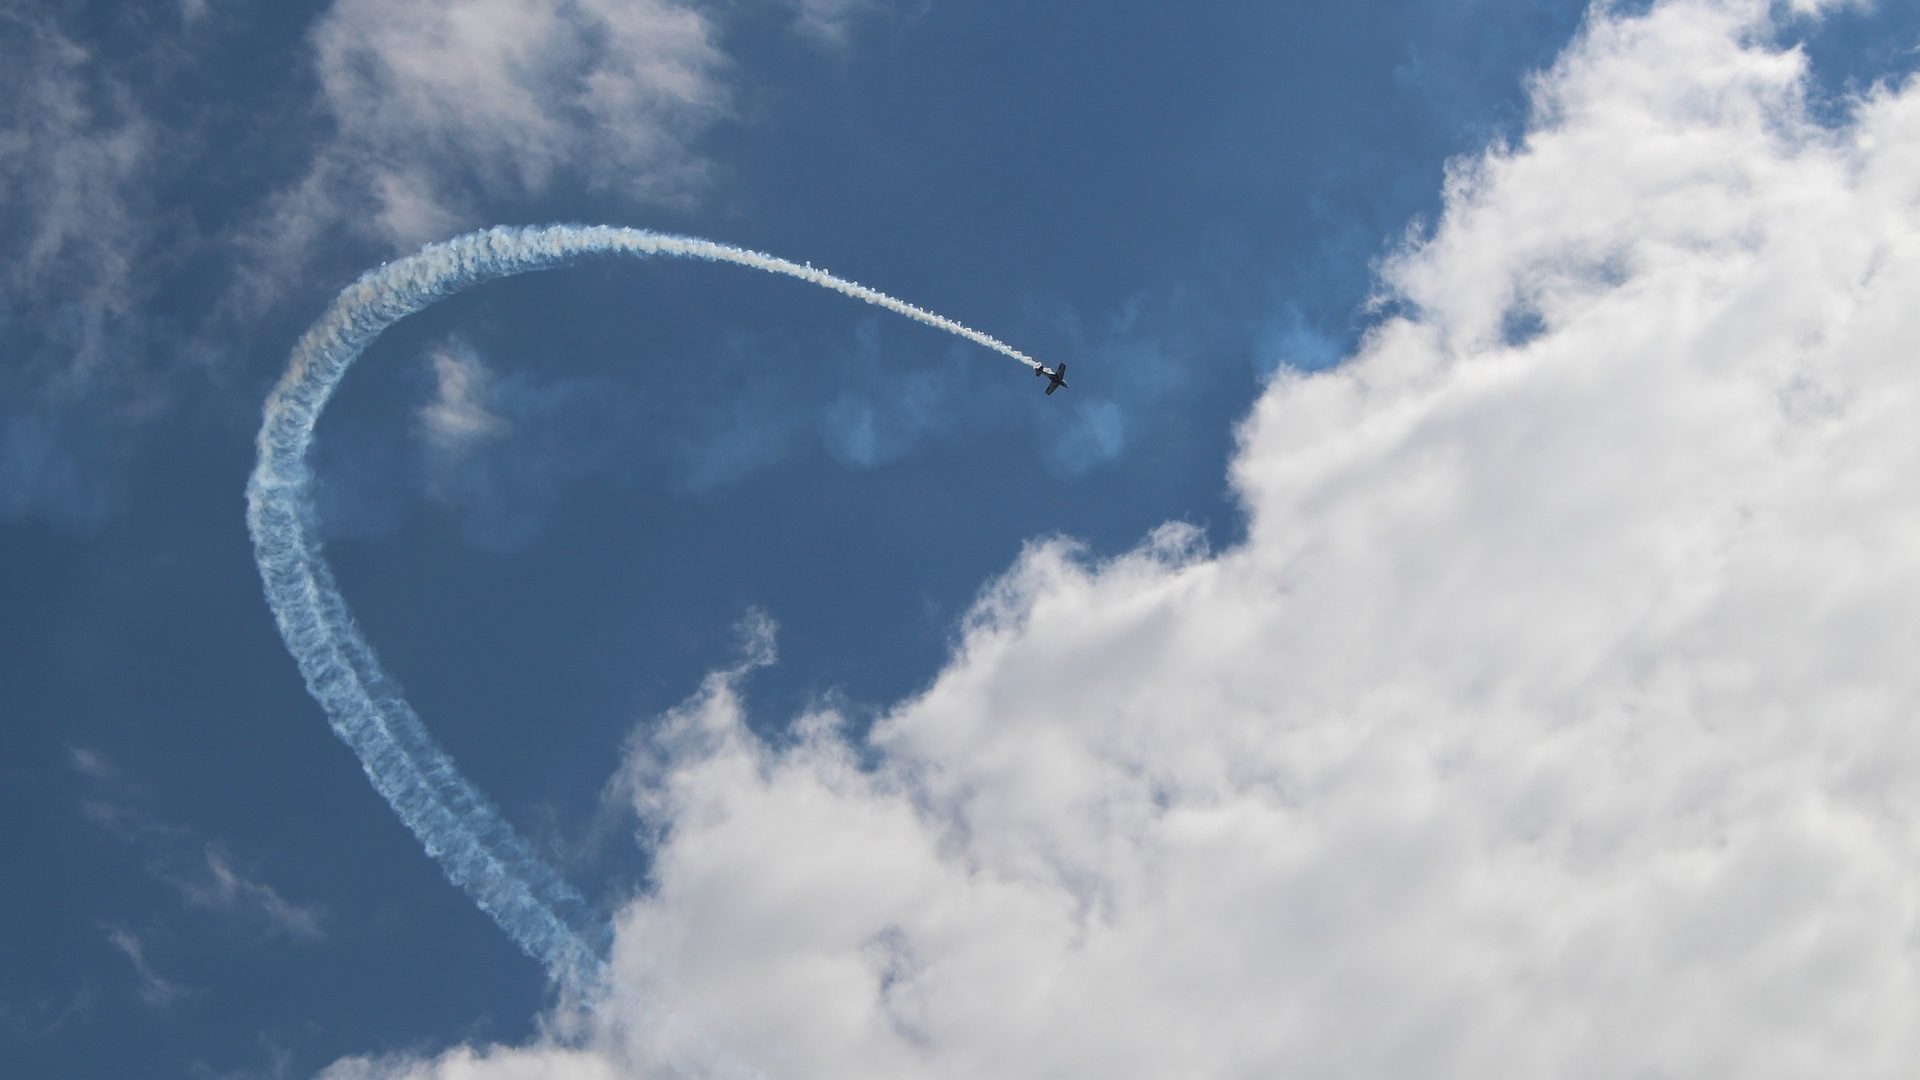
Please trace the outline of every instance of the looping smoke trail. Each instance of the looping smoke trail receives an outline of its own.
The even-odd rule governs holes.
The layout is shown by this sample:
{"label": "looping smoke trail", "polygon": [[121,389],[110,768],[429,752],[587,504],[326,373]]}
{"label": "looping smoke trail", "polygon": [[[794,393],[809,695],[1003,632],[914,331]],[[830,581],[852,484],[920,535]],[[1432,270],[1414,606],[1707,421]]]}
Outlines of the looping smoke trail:
{"label": "looping smoke trail", "polygon": [[985,334],[880,292],[771,255],[694,238],[603,225],[488,229],[430,246],[368,273],[347,288],[296,345],[287,371],[269,398],[258,440],[258,462],[248,484],[248,522],[268,603],[312,694],[322,706],[334,730],[357,755],[373,785],[454,881],[562,985],[590,996],[603,981],[611,930],[458,771],[381,668],[342,599],[313,531],[310,471],[306,458],[319,414],[352,363],[387,326],[477,282],[555,266],[598,254],[666,255],[726,262],[794,277],[901,314],[1038,368],[1034,359]]}

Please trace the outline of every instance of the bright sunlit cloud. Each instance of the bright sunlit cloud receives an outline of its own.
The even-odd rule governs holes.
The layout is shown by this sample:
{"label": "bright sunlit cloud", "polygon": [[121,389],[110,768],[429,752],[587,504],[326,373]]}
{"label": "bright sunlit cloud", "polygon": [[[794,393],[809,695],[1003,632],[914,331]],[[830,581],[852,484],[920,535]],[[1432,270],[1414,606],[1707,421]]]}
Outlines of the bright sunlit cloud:
{"label": "bright sunlit cloud", "polygon": [[1766,4],[1666,2],[1644,15],[1602,13],[1537,87],[1525,137],[1454,168],[1438,225],[1384,267],[1382,289],[1400,304],[1336,370],[1277,378],[1244,425],[1232,475],[1250,521],[1245,545],[1210,554],[1192,529],[1168,525],[1127,556],[1092,566],[1061,542],[1038,543],[981,598],[944,673],[855,744],[832,712],[803,717],[779,746],[748,729],[744,671],[727,672],[637,742],[624,772],[654,854],[651,886],[620,912],[610,1002],[530,1047],[461,1047],[435,1059],[340,1062],[331,1077],[729,1075],[872,1077],[1905,1076],[1920,1055],[1916,893],[1920,582],[1915,294],[1920,280],[1920,87],[1874,90],[1837,129],[1810,120],[1803,58],[1770,45]]}

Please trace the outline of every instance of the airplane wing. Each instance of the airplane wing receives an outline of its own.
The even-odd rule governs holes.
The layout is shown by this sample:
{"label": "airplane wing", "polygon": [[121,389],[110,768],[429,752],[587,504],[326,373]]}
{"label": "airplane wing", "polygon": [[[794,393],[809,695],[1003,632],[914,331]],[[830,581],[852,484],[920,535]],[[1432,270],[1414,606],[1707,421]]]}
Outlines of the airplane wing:
{"label": "airplane wing", "polygon": [[1067,362],[1062,360],[1056,370],[1059,378],[1064,379],[1067,369]]}
{"label": "airplane wing", "polygon": [[1049,396],[1062,385],[1056,381],[1045,388],[1045,394]]}

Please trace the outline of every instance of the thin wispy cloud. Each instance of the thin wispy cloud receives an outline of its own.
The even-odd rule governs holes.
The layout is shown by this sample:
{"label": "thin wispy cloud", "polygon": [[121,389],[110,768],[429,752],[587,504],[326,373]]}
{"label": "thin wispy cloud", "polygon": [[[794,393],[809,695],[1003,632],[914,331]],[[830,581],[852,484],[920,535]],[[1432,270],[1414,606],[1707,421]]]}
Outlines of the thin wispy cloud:
{"label": "thin wispy cloud", "polygon": [[259,932],[309,943],[324,938],[323,913],[318,907],[290,901],[277,888],[260,880],[213,840],[156,813],[145,790],[106,756],[88,747],[70,747],[68,756],[74,770],[86,783],[79,807],[82,817],[100,831],[131,848],[149,874],[166,885],[189,906]]}
{"label": "thin wispy cloud", "polygon": [[41,999],[25,1004],[0,999],[0,1040],[22,1043],[33,1042],[54,1037],[91,1014],[97,1005],[97,995],[92,986],[83,986],[62,1000]]}
{"label": "thin wispy cloud", "polygon": [[160,975],[148,961],[144,944],[136,934],[124,926],[108,923],[100,926],[108,944],[128,961],[136,978],[138,995],[145,1004],[156,1009],[164,1009],[193,994],[192,990]]}
{"label": "thin wispy cloud", "polygon": [[290,902],[274,887],[245,875],[235,867],[230,856],[210,844],[204,851],[205,875],[174,878],[174,885],[194,904],[209,911],[246,915],[259,920],[272,929],[291,938],[311,941],[323,937],[321,914],[317,908]]}
{"label": "thin wispy cloud", "polygon": [[429,350],[425,359],[432,381],[432,393],[414,414],[419,440],[421,480],[428,500],[457,515],[468,539],[481,546],[506,551],[523,545],[538,535],[569,485],[612,467],[632,447],[635,404],[626,388],[588,377],[554,377],[516,367],[490,364],[480,350],[464,339],[453,339]]}
{"label": "thin wispy cloud", "polygon": [[899,11],[892,11],[875,0],[790,0],[794,11],[794,25],[799,33],[817,42],[836,48],[847,47],[859,23],[884,14],[898,15]]}
{"label": "thin wispy cloud", "polygon": [[464,342],[456,341],[430,352],[429,359],[435,382],[434,397],[419,409],[418,418],[426,437],[437,451],[452,457],[462,456],[478,442],[502,436],[508,429],[508,423],[490,409],[492,374],[477,351]]}
{"label": "thin wispy cloud", "polygon": [[148,186],[159,158],[161,133],[142,108],[133,87],[48,12],[0,8],[0,353],[0,521],[37,518],[73,526],[95,525],[111,511],[117,478],[111,437],[162,407],[168,392],[133,355],[145,329],[144,301],[152,294],[133,269],[161,231]]}
{"label": "thin wispy cloud", "polygon": [[4,282],[10,298],[39,300],[70,299],[79,317],[73,331],[72,375],[78,379],[103,360],[99,351],[104,319],[125,314],[136,297],[129,288],[133,261],[147,233],[151,208],[140,185],[150,170],[158,131],[140,109],[132,91],[91,50],[50,19],[0,11],[0,47],[7,63],[0,66],[0,199],[8,221]]}
{"label": "thin wispy cloud", "polygon": [[76,773],[89,780],[100,782],[117,782],[120,777],[119,770],[103,755],[89,748],[77,746],[68,747],[69,762]]}

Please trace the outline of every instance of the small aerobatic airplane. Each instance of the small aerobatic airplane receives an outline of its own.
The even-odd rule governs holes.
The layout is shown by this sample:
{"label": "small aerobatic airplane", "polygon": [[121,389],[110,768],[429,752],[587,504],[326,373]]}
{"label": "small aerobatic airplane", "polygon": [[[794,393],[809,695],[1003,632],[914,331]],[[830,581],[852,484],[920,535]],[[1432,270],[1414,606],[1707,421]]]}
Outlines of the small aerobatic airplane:
{"label": "small aerobatic airplane", "polygon": [[1044,365],[1036,366],[1035,375],[1041,377],[1048,377],[1050,381],[1044,390],[1047,395],[1052,395],[1056,389],[1069,386],[1065,381],[1065,373],[1068,365],[1063,361],[1056,370],[1050,370]]}

